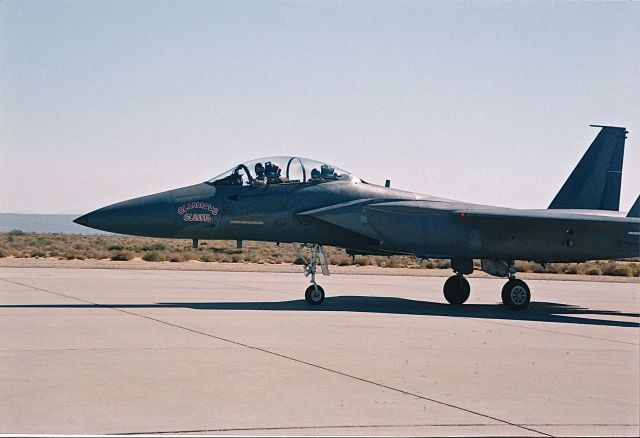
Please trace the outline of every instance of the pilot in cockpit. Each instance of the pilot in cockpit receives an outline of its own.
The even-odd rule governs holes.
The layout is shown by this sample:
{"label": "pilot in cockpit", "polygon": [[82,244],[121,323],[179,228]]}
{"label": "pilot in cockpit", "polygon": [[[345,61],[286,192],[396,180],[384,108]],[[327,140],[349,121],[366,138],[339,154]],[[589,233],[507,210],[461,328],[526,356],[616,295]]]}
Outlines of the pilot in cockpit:
{"label": "pilot in cockpit", "polygon": [[337,175],[334,168],[329,166],[325,164],[324,163],[321,167],[320,175],[322,179],[328,180],[332,180],[337,179]]}
{"label": "pilot in cockpit", "polygon": [[308,181],[313,182],[322,181],[321,175],[319,170],[317,168],[313,168],[311,171],[311,179]]}
{"label": "pilot in cockpit", "polygon": [[281,177],[281,169],[277,165],[273,164],[269,161],[265,163],[264,172],[265,175],[269,184],[279,183],[282,182]]}
{"label": "pilot in cockpit", "polygon": [[255,169],[256,177],[253,183],[262,185],[267,183],[267,179],[265,173],[265,169],[262,163],[258,162],[255,166],[254,171]]}

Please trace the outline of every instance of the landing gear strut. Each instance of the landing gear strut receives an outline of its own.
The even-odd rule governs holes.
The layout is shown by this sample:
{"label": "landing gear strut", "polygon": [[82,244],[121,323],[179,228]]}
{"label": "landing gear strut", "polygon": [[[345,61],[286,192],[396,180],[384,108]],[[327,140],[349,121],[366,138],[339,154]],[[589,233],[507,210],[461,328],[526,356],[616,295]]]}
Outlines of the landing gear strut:
{"label": "landing gear strut", "polygon": [[305,276],[311,275],[311,286],[308,287],[305,292],[305,299],[308,304],[316,306],[321,304],[324,300],[325,296],[324,289],[316,283],[315,278],[318,263],[320,265],[322,274],[328,276],[330,275],[327,261],[323,246],[316,244],[306,245],[311,248],[311,257],[309,262],[304,256],[301,250],[305,245],[302,245],[294,244],[294,250],[304,263],[304,272]]}

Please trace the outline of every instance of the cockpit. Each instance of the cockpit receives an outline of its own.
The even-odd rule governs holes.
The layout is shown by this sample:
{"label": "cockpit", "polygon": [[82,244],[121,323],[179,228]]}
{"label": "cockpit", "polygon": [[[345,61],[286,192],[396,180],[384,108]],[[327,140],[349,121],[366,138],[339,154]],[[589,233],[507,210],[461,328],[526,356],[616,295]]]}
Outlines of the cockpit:
{"label": "cockpit", "polygon": [[323,162],[297,157],[268,157],[254,160],[240,164],[208,181],[208,184],[216,186],[250,186],[276,184],[297,184],[304,183],[315,184],[340,180],[360,180],[349,173],[341,169]]}

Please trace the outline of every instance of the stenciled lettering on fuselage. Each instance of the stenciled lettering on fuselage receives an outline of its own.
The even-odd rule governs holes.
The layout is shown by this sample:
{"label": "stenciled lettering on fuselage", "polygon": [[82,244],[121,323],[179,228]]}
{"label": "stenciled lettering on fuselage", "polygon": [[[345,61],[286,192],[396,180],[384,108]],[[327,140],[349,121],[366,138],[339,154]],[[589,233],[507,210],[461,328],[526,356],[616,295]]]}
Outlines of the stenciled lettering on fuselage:
{"label": "stenciled lettering on fuselage", "polygon": [[[197,201],[199,202],[192,202],[184,204],[177,209],[178,214],[181,215],[185,222],[212,222],[212,217],[217,215],[220,210],[209,203]],[[192,212],[192,210],[203,210],[207,213],[199,212]]]}

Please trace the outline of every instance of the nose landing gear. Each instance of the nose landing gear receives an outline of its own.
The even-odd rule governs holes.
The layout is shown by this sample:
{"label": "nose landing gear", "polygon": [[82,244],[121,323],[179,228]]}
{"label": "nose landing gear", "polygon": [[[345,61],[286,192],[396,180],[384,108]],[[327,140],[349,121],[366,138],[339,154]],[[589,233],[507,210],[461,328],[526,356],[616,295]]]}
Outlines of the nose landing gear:
{"label": "nose landing gear", "polygon": [[[305,276],[311,275],[311,286],[308,287],[305,292],[305,300],[310,305],[316,306],[321,304],[324,300],[325,296],[324,289],[316,283],[315,278],[318,263],[320,265],[322,274],[326,276],[330,275],[327,261],[323,246],[318,244],[302,245],[294,244],[293,247],[297,256],[301,258],[304,264],[304,272]],[[307,260],[301,250],[301,249],[308,245],[311,249],[311,256],[310,260]]]}

